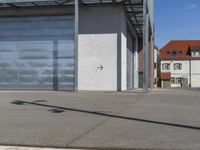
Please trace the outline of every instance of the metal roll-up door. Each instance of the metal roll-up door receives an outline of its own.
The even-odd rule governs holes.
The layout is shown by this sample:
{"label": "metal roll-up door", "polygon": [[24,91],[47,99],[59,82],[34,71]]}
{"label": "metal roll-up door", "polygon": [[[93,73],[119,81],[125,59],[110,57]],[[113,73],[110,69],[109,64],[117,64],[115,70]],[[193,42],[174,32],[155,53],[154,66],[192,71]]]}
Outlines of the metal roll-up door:
{"label": "metal roll-up door", "polygon": [[14,89],[53,90],[74,90],[74,16],[43,16],[41,17],[18,17],[0,18],[0,89]]}

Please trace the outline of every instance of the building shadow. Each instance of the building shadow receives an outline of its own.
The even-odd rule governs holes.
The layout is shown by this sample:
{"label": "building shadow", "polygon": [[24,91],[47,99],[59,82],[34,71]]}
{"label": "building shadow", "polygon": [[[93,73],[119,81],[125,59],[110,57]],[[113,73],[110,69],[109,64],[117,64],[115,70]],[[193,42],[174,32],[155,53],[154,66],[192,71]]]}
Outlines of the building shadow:
{"label": "building shadow", "polygon": [[85,110],[72,108],[64,107],[57,106],[51,105],[40,103],[36,102],[38,101],[31,102],[18,100],[14,100],[16,101],[11,102],[12,104],[19,105],[33,105],[45,107],[50,108],[50,110],[47,110],[53,113],[61,113],[66,111],[70,111],[83,113],[90,114],[98,116],[103,116],[113,118],[128,120],[133,121],[141,122],[150,124],[154,124],[166,126],[169,126],[183,128],[187,129],[200,130],[200,127],[187,125],[180,124],[174,123],[164,122],[152,120],[150,120],[138,118],[129,117],[117,115],[106,113],[105,113],[94,111]]}

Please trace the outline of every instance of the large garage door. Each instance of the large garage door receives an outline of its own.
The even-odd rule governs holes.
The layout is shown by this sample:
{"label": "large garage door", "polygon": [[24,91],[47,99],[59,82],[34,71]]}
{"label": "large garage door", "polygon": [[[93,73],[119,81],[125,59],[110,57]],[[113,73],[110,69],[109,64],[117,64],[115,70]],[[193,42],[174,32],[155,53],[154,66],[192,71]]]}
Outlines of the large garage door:
{"label": "large garage door", "polygon": [[42,17],[22,17],[0,18],[0,89],[30,89],[41,90],[39,89],[48,90],[74,90],[74,16],[44,16]]}

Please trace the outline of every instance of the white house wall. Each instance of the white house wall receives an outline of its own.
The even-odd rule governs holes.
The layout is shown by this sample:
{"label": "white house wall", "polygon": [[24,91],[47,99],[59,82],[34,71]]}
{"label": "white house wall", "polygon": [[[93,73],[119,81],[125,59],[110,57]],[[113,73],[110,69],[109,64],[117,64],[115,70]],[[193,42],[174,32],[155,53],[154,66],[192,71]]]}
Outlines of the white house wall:
{"label": "white house wall", "polygon": [[[189,79],[190,75],[190,61],[188,60],[162,60],[161,63],[161,72],[171,72],[171,77],[175,77],[178,78],[176,77],[187,78],[188,80],[188,84],[189,86],[190,77]],[[200,70],[199,68],[200,64],[200,60],[191,60],[191,86],[194,87],[200,87]],[[174,70],[174,68],[173,68],[175,63],[181,63],[182,65],[182,70]],[[163,70],[162,68],[162,64],[164,63],[170,63],[170,70]]]}
{"label": "white house wall", "polygon": [[192,77],[191,76],[192,82],[191,80],[192,87],[200,87],[200,60],[192,60],[191,63]]}

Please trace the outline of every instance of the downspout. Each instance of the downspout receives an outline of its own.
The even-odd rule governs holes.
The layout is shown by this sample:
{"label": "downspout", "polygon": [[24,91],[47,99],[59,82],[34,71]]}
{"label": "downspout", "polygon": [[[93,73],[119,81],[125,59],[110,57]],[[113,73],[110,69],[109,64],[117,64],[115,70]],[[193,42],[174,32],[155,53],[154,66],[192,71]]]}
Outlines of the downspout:
{"label": "downspout", "polygon": [[191,82],[191,59],[189,59],[189,87],[191,88],[192,87]]}

